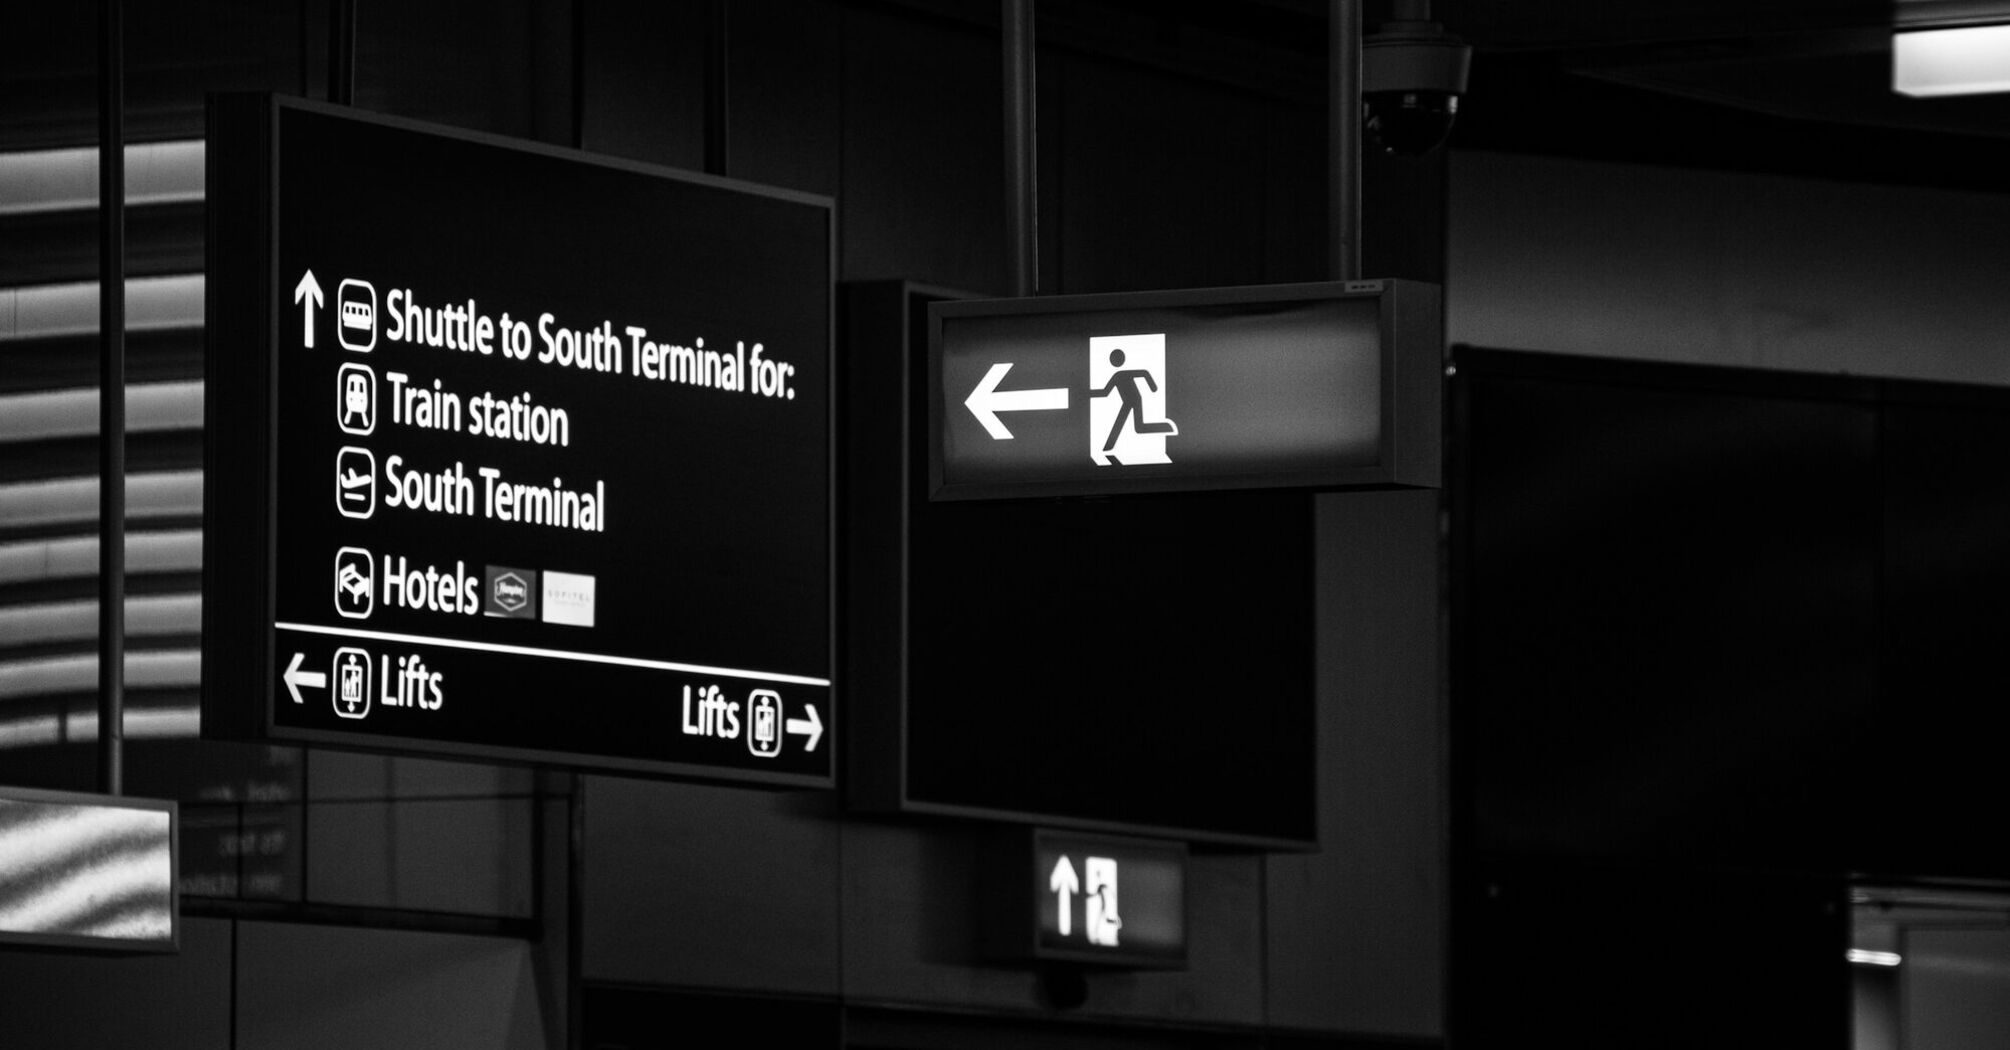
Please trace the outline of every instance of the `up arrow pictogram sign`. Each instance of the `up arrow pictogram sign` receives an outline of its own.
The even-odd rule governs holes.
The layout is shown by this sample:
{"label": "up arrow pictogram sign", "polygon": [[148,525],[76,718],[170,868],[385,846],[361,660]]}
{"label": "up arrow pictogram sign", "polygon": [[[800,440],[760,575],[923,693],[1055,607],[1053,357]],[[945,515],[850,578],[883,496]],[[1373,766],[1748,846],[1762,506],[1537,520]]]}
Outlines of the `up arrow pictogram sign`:
{"label": "up arrow pictogram sign", "polygon": [[324,304],[323,292],[310,268],[305,273],[294,289],[293,296],[294,302],[303,306],[303,341],[305,349],[314,349],[314,309]]}
{"label": "up arrow pictogram sign", "polygon": [[1058,860],[1049,879],[1049,889],[1057,895],[1058,913],[1058,931],[1061,937],[1070,936],[1072,929],[1072,915],[1071,898],[1079,889],[1080,885],[1077,874],[1069,858],[1064,854]]}

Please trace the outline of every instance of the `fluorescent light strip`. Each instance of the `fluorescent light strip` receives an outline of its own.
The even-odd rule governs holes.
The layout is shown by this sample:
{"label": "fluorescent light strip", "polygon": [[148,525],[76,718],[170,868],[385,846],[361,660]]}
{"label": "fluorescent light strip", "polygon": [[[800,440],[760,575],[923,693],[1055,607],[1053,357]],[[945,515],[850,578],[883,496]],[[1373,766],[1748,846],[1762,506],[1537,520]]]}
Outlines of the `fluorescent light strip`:
{"label": "fluorescent light strip", "polygon": [[[99,185],[98,151],[95,146],[63,149],[0,153],[0,216],[92,209],[98,207]],[[202,201],[205,189],[206,149],[202,139],[127,145],[124,152],[126,205],[139,206]]]}
{"label": "fluorescent light strip", "polygon": [[[98,637],[97,600],[0,605],[0,645],[25,645],[94,640]],[[199,633],[201,628],[201,596],[194,594],[127,597],[125,601],[125,629],[128,635],[142,637]]]}
{"label": "fluorescent light strip", "polygon": [[[96,690],[98,677],[98,658],[94,653],[0,661],[0,700],[6,700]],[[168,650],[128,651],[124,659],[126,683],[129,688],[199,687],[201,680],[201,653],[193,648]]]}
{"label": "fluorescent light strip", "polygon": [[1852,948],[1847,951],[1847,959],[1851,964],[1891,967],[1899,966],[1902,961],[1901,955],[1894,952],[1859,949]]}
{"label": "fluorescent light strip", "polygon": [[[94,281],[17,287],[0,289],[0,342],[92,334],[98,332],[98,283]],[[156,277],[129,278],[126,283],[128,332],[201,327],[203,317],[205,280],[202,273]]]}
{"label": "fluorescent light strip", "polygon": [[62,721],[56,714],[0,719],[0,749],[53,745],[62,741]]}
{"label": "fluorescent light strip", "polygon": [[1892,41],[1892,91],[1912,97],[1940,97],[2010,92],[2010,25],[1991,25],[1895,33]]}
{"label": "fluorescent light strip", "polygon": [[[0,485],[0,529],[91,522],[97,521],[99,484],[97,477],[71,477]],[[198,515],[203,511],[203,477],[201,469],[128,474],[126,481],[128,515],[135,517]]]}
{"label": "fluorescent light strip", "polygon": [[[0,545],[0,585],[95,576],[98,571],[99,542],[95,535],[23,541]],[[150,531],[128,531],[125,537],[127,573],[134,574],[201,571],[202,565],[202,533],[199,528]]]}
{"label": "fluorescent light strip", "polygon": [[[133,739],[193,739],[200,735],[200,707],[191,705],[182,707],[148,708],[127,708],[123,716],[123,736]],[[96,741],[98,720],[95,709],[70,711],[66,718],[65,740],[78,743]]]}
{"label": "fluorescent light strip", "polygon": [[[96,741],[98,723],[95,708],[80,707],[66,713],[0,717],[0,749],[55,745],[66,742],[79,743]],[[200,709],[195,704],[172,707],[127,708],[124,713],[124,736],[134,739],[191,739],[200,736]]]}
{"label": "fluorescent light strip", "polygon": [[[93,387],[0,396],[0,442],[43,440],[68,437],[95,436],[98,430],[99,391]],[[203,381],[130,384],[126,387],[126,422],[128,432],[150,432],[197,429],[203,425]]]}

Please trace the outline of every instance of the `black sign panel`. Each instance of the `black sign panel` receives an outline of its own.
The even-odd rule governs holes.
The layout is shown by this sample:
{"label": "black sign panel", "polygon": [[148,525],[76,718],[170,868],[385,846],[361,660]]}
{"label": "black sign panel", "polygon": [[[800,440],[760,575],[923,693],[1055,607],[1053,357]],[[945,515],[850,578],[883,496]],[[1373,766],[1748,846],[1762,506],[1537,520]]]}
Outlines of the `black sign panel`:
{"label": "black sign panel", "polygon": [[815,785],[831,782],[831,208],[827,200],[287,101],[227,97],[212,108],[207,604],[205,725],[252,735]]}
{"label": "black sign panel", "polygon": [[1121,967],[1178,968],[1186,964],[1186,889],[1187,851],[1184,843],[1033,829],[1029,832],[1004,832],[988,845],[982,859],[985,896],[980,933],[987,954],[1002,959],[1073,962]]}
{"label": "black sign panel", "polygon": [[846,800],[854,809],[1033,824],[1273,849],[1306,849],[1316,842],[1314,498],[1308,491],[1223,491],[1099,499],[929,500],[926,319],[950,292],[894,283],[846,286],[846,463],[848,683]]}
{"label": "black sign panel", "polygon": [[1442,342],[1435,287],[1397,280],[946,303],[931,307],[930,436],[931,499],[955,499],[1187,491],[1228,488],[1321,488],[1437,485]]}

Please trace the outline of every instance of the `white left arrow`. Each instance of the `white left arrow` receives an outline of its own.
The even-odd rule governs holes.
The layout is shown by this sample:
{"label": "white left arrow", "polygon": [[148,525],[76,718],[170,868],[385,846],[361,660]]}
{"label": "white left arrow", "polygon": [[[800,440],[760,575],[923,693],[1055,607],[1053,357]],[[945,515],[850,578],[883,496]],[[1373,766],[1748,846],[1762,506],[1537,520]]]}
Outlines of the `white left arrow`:
{"label": "white left arrow", "polygon": [[1050,388],[1002,392],[996,389],[1013,366],[1010,362],[994,364],[964,403],[994,440],[1008,440],[1014,437],[998,417],[997,413],[1011,411],[1056,410],[1069,408],[1068,388]]}
{"label": "white left arrow", "polygon": [[305,703],[299,691],[301,687],[316,688],[326,688],[327,676],[325,672],[305,671],[300,670],[305,654],[296,652],[283,675],[283,680],[295,703]]}
{"label": "white left arrow", "polygon": [[1062,855],[1052,871],[1049,882],[1050,891],[1057,895],[1058,913],[1058,933],[1063,938],[1070,936],[1072,929],[1072,915],[1071,896],[1079,891],[1080,885],[1077,874],[1070,860],[1066,855]]}
{"label": "white left arrow", "polygon": [[310,268],[304,274],[294,290],[293,297],[295,303],[303,305],[303,340],[305,348],[311,349],[315,346],[314,335],[313,310],[324,303],[323,292]]}
{"label": "white left arrow", "polygon": [[823,725],[816,708],[806,704],[804,708],[808,715],[808,719],[790,718],[785,721],[785,732],[807,736],[804,746],[804,751],[815,751],[823,733]]}

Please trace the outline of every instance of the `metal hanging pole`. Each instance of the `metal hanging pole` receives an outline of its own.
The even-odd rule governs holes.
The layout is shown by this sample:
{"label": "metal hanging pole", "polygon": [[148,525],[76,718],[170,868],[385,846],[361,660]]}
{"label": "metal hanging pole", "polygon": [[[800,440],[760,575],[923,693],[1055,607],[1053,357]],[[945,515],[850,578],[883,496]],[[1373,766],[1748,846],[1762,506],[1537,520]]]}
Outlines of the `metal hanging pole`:
{"label": "metal hanging pole", "polygon": [[357,10],[357,0],[333,0],[330,6],[331,22],[329,44],[329,100],[337,105],[354,105]]}
{"label": "metal hanging pole", "polygon": [[707,30],[704,77],[704,170],[709,174],[726,176],[729,164],[729,86],[728,73],[729,13],[727,0],[709,0],[706,10]]}
{"label": "metal hanging pole", "polygon": [[100,0],[99,75],[100,374],[99,393],[99,650],[97,751],[99,791],[117,796],[123,791],[123,756],[125,537],[125,283],[122,0]]}
{"label": "metal hanging pole", "polygon": [[1362,43],[1363,32],[1360,0],[1330,0],[1329,122],[1330,240],[1330,267],[1335,280],[1359,280],[1363,266],[1360,237],[1361,219],[1362,104],[1361,97]]}
{"label": "metal hanging pole", "polygon": [[1038,292],[1037,143],[1037,92],[1035,80],[1034,0],[1001,0],[1002,42],[1004,85],[1004,141],[1008,252],[1013,295],[1024,297]]}

